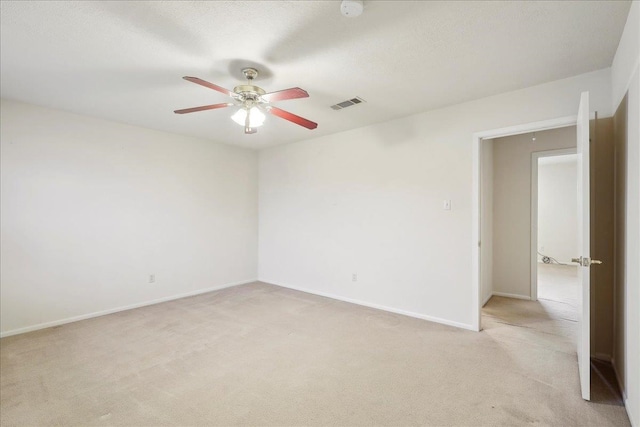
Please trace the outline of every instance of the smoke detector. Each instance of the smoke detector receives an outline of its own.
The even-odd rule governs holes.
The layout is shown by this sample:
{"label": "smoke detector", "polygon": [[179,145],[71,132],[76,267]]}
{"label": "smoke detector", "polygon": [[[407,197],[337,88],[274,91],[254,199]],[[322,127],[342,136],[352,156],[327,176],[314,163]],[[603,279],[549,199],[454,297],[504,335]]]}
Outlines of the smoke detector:
{"label": "smoke detector", "polygon": [[341,4],[341,12],[344,16],[349,17],[356,17],[362,14],[364,8],[363,1],[359,0],[343,0]]}

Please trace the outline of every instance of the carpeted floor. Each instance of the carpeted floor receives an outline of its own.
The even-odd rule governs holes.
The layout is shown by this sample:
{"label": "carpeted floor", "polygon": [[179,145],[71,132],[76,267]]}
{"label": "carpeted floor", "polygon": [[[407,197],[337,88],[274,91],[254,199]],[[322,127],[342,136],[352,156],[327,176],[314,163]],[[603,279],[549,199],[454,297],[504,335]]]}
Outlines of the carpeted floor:
{"label": "carpeted floor", "polygon": [[538,303],[495,297],[485,306],[484,332],[476,333],[315,296],[262,283],[254,283],[207,294],[92,319],[0,340],[0,422],[3,426],[20,425],[274,425],[395,425],[501,425],[628,426],[624,408],[616,405],[587,403],[580,398],[575,351],[563,320],[554,320],[554,313]]}

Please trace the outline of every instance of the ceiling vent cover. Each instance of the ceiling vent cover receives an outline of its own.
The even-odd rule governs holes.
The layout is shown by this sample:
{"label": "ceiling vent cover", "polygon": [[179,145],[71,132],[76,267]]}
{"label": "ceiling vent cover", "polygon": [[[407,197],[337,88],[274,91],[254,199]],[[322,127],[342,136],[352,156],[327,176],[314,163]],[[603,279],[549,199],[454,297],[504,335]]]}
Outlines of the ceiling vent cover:
{"label": "ceiling vent cover", "polygon": [[358,104],[365,102],[362,98],[358,97],[353,98],[336,104],[331,106],[332,110],[339,110]]}

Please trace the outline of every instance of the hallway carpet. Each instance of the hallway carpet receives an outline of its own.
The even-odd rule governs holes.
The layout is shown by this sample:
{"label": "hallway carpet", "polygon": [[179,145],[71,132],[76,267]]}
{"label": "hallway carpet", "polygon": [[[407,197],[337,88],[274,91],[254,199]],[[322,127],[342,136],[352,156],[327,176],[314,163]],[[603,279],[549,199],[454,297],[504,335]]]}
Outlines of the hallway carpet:
{"label": "hallway carpet", "polygon": [[584,402],[580,397],[575,353],[565,325],[557,325],[552,313],[538,303],[494,297],[485,307],[484,332],[478,333],[371,309],[261,283],[253,283],[206,294],[73,323],[0,340],[0,422],[1,426],[26,425],[105,426],[218,425],[275,426],[308,425],[372,426],[447,425],[467,426],[496,425],[628,426],[624,407]]}

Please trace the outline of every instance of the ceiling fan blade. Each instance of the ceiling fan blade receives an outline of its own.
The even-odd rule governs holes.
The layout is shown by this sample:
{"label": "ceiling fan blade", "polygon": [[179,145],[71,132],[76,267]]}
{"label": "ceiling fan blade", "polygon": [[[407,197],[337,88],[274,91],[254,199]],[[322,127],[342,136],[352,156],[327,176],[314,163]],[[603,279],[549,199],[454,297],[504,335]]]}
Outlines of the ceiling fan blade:
{"label": "ceiling fan blade", "polygon": [[272,102],[286,100],[291,99],[304,98],[309,97],[309,94],[304,90],[300,88],[296,87],[278,91],[273,92],[260,96],[266,102]]}
{"label": "ceiling fan blade", "polygon": [[197,107],[189,108],[185,109],[175,110],[174,113],[179,114],[183,114],[201,111],[214,109],[223,108],[233,105],[232,103],[219,103],[221,104],[216,104]]}
{"label": "ceiling fan blade", "polygon": [[224,88],[211,83],[195,77],[184,76],[183,79],[187,80],[194,83],[204,86],[230,96],[234,96],[234,92]]}
{"label": "ceiling fan blade", "polygon": [[272,114],[279,117],[292,122],[299,125],[311,130],[317,128],[318,124],[289,112],[275,107],[270,107],[266,110]]}

